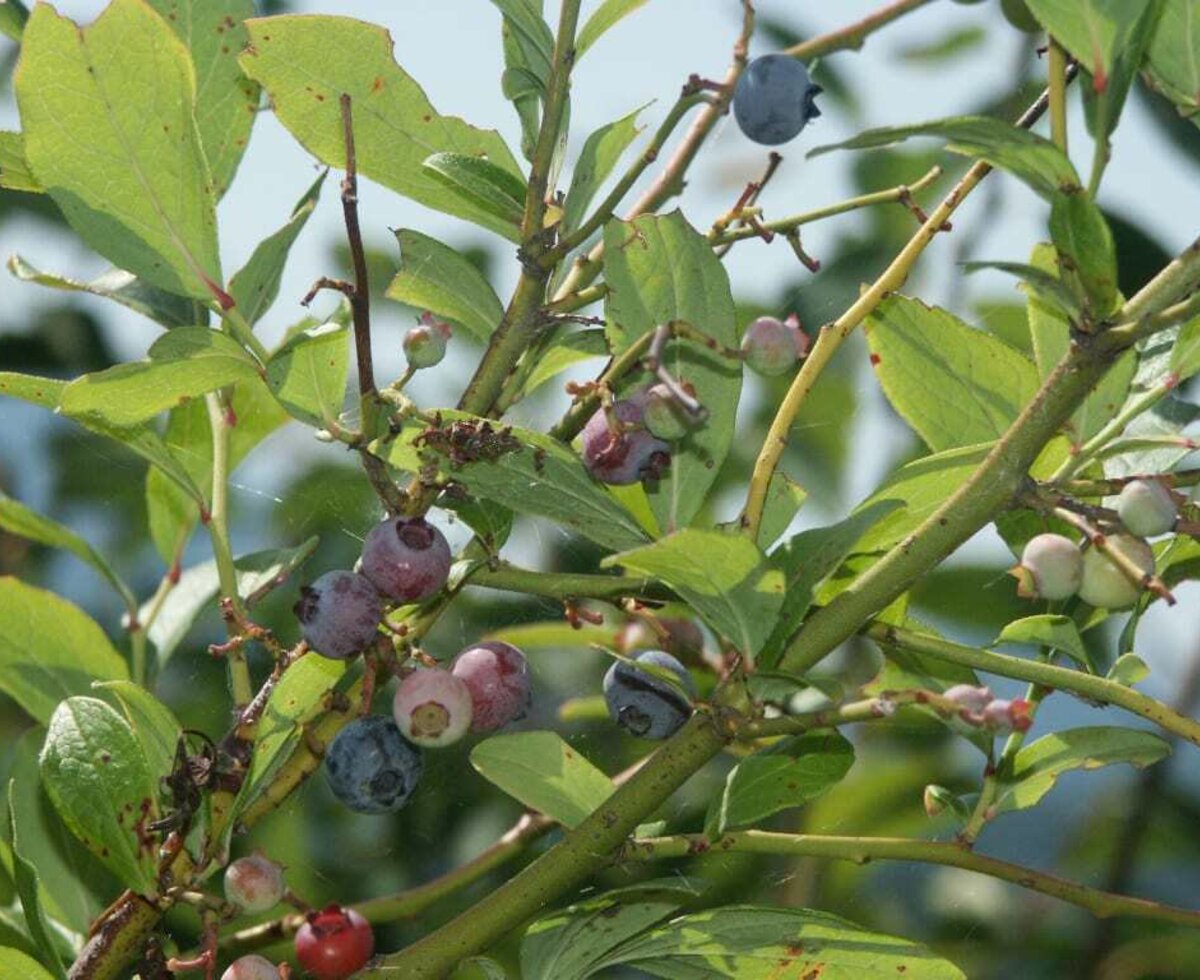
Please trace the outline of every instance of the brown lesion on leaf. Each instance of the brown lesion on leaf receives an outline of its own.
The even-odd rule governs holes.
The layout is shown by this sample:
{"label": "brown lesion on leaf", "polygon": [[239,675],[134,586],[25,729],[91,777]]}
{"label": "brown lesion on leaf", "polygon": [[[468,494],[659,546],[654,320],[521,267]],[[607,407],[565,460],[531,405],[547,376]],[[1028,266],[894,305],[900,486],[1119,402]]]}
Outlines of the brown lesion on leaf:
{"label": "brown lesion on leaf", "polygon": [[414,446],[427,448],[447,459],[452,469],[457,469],[466,464],[478,462],[495,462],[505,455],[522,449],[522,442],[512,435],[511,426],[498,426],[486,420],[477,421],[465,420],[444,424],[439,414],[432,423],[414,439]]}

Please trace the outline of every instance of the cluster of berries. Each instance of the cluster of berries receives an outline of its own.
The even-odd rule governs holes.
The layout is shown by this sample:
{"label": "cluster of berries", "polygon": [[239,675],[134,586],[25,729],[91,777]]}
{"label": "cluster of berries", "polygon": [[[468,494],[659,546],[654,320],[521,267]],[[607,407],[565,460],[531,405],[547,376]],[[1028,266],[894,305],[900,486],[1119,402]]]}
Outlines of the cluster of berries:
{"label": "cluster of berries", "polygon": [[[334,904],[319,911],[310,912],[296,934],[294,944],[297,960],[307,975],[320,980],[344,980],[363,967],[374,953],[374,937],[370,924],[357,912]],[[234,860],[226,869],[224,883],[226,899],[245,913],[255,914],[267,911],[285,898],[285,885],[282,869],[260,853]],[[275,965],[263,956],[252,954],[238,958],[222,973],[222,980],[279,980],[280,973]]]}
{"label": "cluster of berries", "polygon": [[[1011,571],[1018,580],[1018,593],[1024,597],[1062,600],[1076,594],[1091,605],[1103,608],[1124,608],[1136,602],[1141,590],[1140,584],[1132,581],[1098,548],[1090,548],[1084,553],[1074,541],[1059,534],[1045,533],[1031,539],[1024,548],[1020,564]],[[1127,533],[1107,536],[1104,550],[1118,553],[1145,575],[1152,575],[1156,567],[1153,552],[1145,538],[1167,533],[1174,529],[1178,518],[1177,504],[1171,493],[1161,482],[1154,480],[1134,480],[1124,486],[1116,502],[1117,516]]]}
{"label": "cluster of berries", "polygon": [[997,699],[988,686],[954,685],[944,693],[944,697],[960,707],[958,718],[970,725],[984,728],[996,733],[1016,731],[1025,732],[1031,727],[1033,719],[1031,703],[1024,699]]}

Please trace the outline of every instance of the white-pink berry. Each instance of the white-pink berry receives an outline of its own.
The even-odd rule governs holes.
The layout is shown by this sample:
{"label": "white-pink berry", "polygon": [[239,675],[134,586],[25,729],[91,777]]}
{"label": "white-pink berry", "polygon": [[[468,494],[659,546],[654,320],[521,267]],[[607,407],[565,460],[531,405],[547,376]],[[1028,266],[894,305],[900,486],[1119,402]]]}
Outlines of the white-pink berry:
{"label": "white-pink berry", "polygon": [[394,697],[393,710],[396,723],[405,738],[417,745],[436,747],[452,744],[462,738],[470,727],[472,719],[472,700],[470,691],[465,682],[447,671],[438,669],[418,669],[401,682]]}

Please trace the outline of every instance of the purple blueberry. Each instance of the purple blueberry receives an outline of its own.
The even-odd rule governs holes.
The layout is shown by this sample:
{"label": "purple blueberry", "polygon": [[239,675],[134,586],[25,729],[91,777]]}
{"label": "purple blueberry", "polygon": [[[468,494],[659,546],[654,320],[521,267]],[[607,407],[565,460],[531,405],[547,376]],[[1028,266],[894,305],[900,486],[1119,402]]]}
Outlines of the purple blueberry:
{"label": "purple blueberry", "polygon": [[738,79],[733,95],[733,110],[738,126],[749,139],[764,145],[777,145],[795,138],[810,120],[821,115],[813,100],[823,90],[811,82],[808,72],[802,62],[785,54],[771,54],[754,59]]}
{"label": "purple blueberry", "polygon": [[346,570],[336,570],[325,573],[308,586],[301,587],[299,600],[292,608],[299,621],[304,639],[317,653],[333,659],[346,659],[368,648],[376,638],[379,624],[384,614],[382,599],[373,584],[360,574]]}
{"label": "purple blueberry", "polygon": [[603,483],[614,485],[634,484],[644,479],[658,479],[664,474],[670,463],[670,446],[653,435],[643,427],[643,396],[615,402],[612,407],[612,414],[619,423],[634,427],[620,432],[613,432],[604,409],[598,410],[587,423],[582,432],[583,461],[590,473]]}
{"label": "purple blueberry", "polygon": [[450,547],[441,531],[420,517],[409,519],[398,516],[384,521],[371,530],[364,542],[360,571],[385,595],[400,602],[411,603],[423,601],[438,592],[446,584],[451,564]]}
{"label": "purple blueberry", "polygon": [[[676,658],[661,650],[649,650],[637,656],[634,662],[616,661],[606,673],[603,683],[604,697],[611,717],[630,734],[643,738],[661,740],[675,733],[692,714],[691,698],[696,694],[694,684],[686,669]],[[648,664],[667,670],[679,680],[678,688],[657,674],[638,668],[637,664]]]}
{"label": "purple blueberry", "polygon": [[464,650],[455,657],[450,672],[468,687],[472,703],[471,731],[479,733],[493,731],[524,716],[531,704],[531,680],[525,655],[517,648],[505,642],[484,641]]}
{"label": "purple blueberry", "polygon": [[392,720],[378,715],[369,715],[350,722],[335,737],[327,749],[324,759],[326,779],[334,795],[350,809],[360,813],[379,814],[397,811],[406,804],[419,781],[423,771],[423,758],[419,749],[407,741]]}
{"label": "purple blueberry", "polygon": [[451,744],[463,737],[471,726],[473,710],[470,689],[462,679],[445,670],[437,669],[418,669],[403,679],[396,692],[393,704],[393,713],[397,725],[404,736],[417,745],[439,747]]}

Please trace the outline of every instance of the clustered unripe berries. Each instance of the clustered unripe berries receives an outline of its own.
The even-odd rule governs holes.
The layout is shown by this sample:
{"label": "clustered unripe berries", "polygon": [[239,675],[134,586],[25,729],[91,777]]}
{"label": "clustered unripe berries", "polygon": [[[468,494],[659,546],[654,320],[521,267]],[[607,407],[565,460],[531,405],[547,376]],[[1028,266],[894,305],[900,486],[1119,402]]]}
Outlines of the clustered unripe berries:
{"label": "clustered unripe berries", "polygon": [[247,913],[254,914],[266,911],[280,902],[285,892],[285,884],[281,868],[259,853],[234,860],[227,866],[224,876],[224,889],[227,900]]}
{"label": "clustered unripe berries", "polygon": [[221,980],[279,980],[280,974],[276,966],[264,957],[256,954],[251,954],[239,958],[235,961],[223,972]]}
{"label": "clustered unripe berries", "polygon": [[1020,564],[1011,571],[1018,580],[1018,594],[1025,598],[1039,598],[1053,600],[1066,599],[1077,592],[1082,581],[1083,571],[1083,556],[1078,546],[1066,537],[1051,533],[1044,533],[1031,538],[1024,547]]}
{"label": "clustered unripe berries", "polygon": [[359,912],[330,904],[324,909],[310,913],[295,935],[294,946],[296,957],[302,969],[316,980],[345,980],[365,965],[374,953],[374,937],[370,925]]}
{"label": "clustered unripe berries", "polygon": [[645,392],[630,398],[614,402],[609,413],[600,408],[587,422],[582,432],[582,455],[585,466],[594,477],[605,484],[625,485],[662,478],[670,463],[670,445],[647,430],[644,425]]}
{"label": "clustered unripe berries", "polygon": [[531,680],[526,659],[519,649],[509,644],[496,641],[482,641],[464,650],[457,655],[451,667],[451,674],[462,682],[468,690],[472,707],[470,728],[473,732],[482,733],[494,731],[524,716],[531,704]]}
{"label": "clustered unripe berries", "polygon": [[1117,499],[1116,510],[1122,525],[1133,535],[1141,537],[1154,537],[1171,531],[1175,526],[1178,516],[1178,508],[1170,492],[1164,484],[1156,480],[1134,480],[1124,486]]}
{"label": "clustered unripe berries", "polygon": [[[1135,603],[1141,591],[1141,584],[1132,582],[1099,548],[1093,547],[1083,557],[1082,581],[1079,590],[1079,597],[1093,606],[1107,608],[1123,608]],[[1153,574],[1155,567],[1153,551],[1144,540],[1128,535],[1116,535],[1107,538],[1105,543],[1106,549],[1118,553],[1130,561],[1145,575]]]}
{"label": "clustered unripe berries", "polygon": [[449,324],[435,319],[430,312],[426,311],[421,315],[418,325],[410,329],[404,337],[403,346],[407,361],[412,369],[421,369],[434,366],[441,362],[444,357],[452,331]]}
{"label": "clustered unripe berries", "polygon": [[1031,727],[1033,719],[1033,706],[1027,699],[997,699],[988,687],[960,684],[949,688],[942,696],[959,707],[958,718],[970,725],[982,727],[994,732],[1026,731]]}
{"label": "clustered unripe berries", "polygon": [[809,340],[800,325],[798,318],[793,314],[783,321],[770,316],[760,317],[750,323],[743,335],[741,347],[744,362],[755,372],[765,376],[777,376],[791,371],[808,352]]}
{"label": "clustered unripe berries", "polygon": [[738,126],[749,139],[761,144],[776,145],[789,141],[799,134],[810,120],[821,115],[815,104],[815,98],[823,89],[812,83],[804,65],[796,59],[784,54],[770,54],[753,59],[740,76],[734,90],[733,110]]}
{"label": "clustered unripe berries", "polygon": [[[612,719],[630,734],[643,738],[658,740],[667,738],[676,732],[693,713],[692,700],[695,696],[695,686],[687,670],[676,658],[662,650],[649,650],[638,655],[633,662],[617,660],[604,676],[603,687],[605,701]],[[651,665],[674,676],[676,684],[645,668],[641,665]]]}

